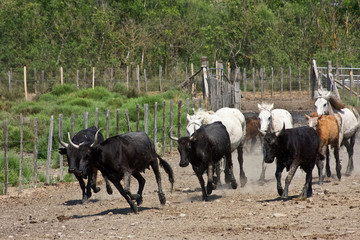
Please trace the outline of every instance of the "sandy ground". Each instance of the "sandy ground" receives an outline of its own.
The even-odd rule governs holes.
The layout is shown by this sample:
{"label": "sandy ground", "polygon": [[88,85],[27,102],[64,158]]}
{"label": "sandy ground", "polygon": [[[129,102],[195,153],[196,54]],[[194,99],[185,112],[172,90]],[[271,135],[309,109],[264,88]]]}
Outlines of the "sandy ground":
{"label": "sandy ground", "polygon": [[[323,186],[318,185],[318,171],[314,168],[313,197],[303,200],[296,199],[302,188],[305,181],[305,173],[298,169],[288,191],[292,200],[280,200],[276,190],[276,182],[274,176],[275,164],[269,164],[266,173],[266,182],[262,186],[258,181],[261,170],[262,152],[259,144],[253,153],[245,153],[245,171],[249,181],[245,187],[234,190],[224,185],[213,191],[208,202],[201,201],[200,185],[191,167],[179,168],[179,153],[173,152],[165,155],[164,159],[169,162],[175,173],[174,191],[170,193],[170,185],[165,172],[161,170],[163,187],[167,200],[166,206],[161,206],[157,194],[157,187],[153,172],[149,169],[144,175],[146,182],[143,198],[143,203],[139,208],[139,214],[132,213],[127,203],[115,189],[113,195],[108,195],[100,175],[98,180],[101,191],[93,195],[89,203],[81,204],[81,194],[78,183],[61,183],[55,186],[40,187],[35,189],[26,189],[21,193],[13,192],[9,195],[0,197],[0,239],[360,239],[360,172],[359,157],[360,142],[358,138],[355,147],[355,170],[350,177],[345,176],[339,181],[334,177],[335,169],[332,165],[333,176],[325,179]],[[346,150],[342,148],[340,154],[342,160],[344,173],[348,162]],[[239,181],[238,167],[236,153],[232,153],[237,181]],[[132,189],[137,189],[137,182],[132,180]],[[302,125],[301,116],[296,125]],[[283,179],[288,174],[284,170]]]}

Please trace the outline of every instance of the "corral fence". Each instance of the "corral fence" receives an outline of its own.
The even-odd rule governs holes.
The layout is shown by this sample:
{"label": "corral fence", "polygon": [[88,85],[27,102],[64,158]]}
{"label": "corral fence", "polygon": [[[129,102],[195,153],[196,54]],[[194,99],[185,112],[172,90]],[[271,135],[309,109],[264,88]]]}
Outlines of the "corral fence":
{"label": "corral fence", "polygon": [[[230,64],[223,65],[222,61],[215,61],[215,67],[210,67],[206,57],[202,57],[201,66],[195,72],[194,64],[190,64],[190,69],[177,66],[165,68],[159,66],[158,70],[147,71],[138,65],[126,65],[118,67],[111,67],[104,69],[98,69],[94,67],[90,69],[65,69],[61,67],[56,71],[50,71],[22,68],[13,68],[5,72],[0,72],[0,94],[4,99],[9,98],[13,95],[30,99],[30,95],[38,94],[49,91],[56,85],[63,84],[75,84],[78,89],[89,88],[97,86],[102,86],[112,89],[118,84],[123,84],[127,90],[133,89],[144,93],[158,91],[162,92],[180,86],[188,86],[190,91],[194,94],[198,90],[204,89],[204,68],[206,71],[208,82],[218,98],[216,104],[213,96],[210,106],[214,108],[228,105],[229,102],[237,106],[233,101],[241,101],[232,95],[232,100],[225,100],[229,91],[236,91],[244,101],[248,99],[288,99],[308,97],[312,96],[314,81],[312,66],[307,68],[283,67],[276,69],[272,67],[263,67],[259,69],[231,68]],[[360,72],[359,68],[337,66],[334,76],[345,90],[343,90],[342,99],[353,97],[358,84]],[[328,67],[318,67],[319,71],[327,71]],[[216,80],[221,83],[216,83],[216,88],[210,81]],[[345,94],[348,90],[352,94]],[[230,84],[228,88],[225,84]],[[351,92],[348,88],[353,88]]]}
{"label": "corral fence", "polygon": [[[64,116],[61,113],[56,120],[57,116],[52,116],[47,120],[31,119],[24,117],[21,113],[19,122],[14,122],[3,121],[3,134],[4,138],[0,142],[4,156],[4,168],[0,170],[0,176],[3,175],[4,181],[0,181],[0,192],[8,193],[10,171],[18,173],[18,182],[10,184],[18,186],[20,192],[24,187],[35,187],[39,184],[44,184],[49,185],[64,181],[64,176],[67,172],[67,162],[63,161],[63,156],[59,154],[58,149],[61,145],[59,139],[68,142],[67,132],[72,137],[77,132],[85,128],[92,126],[103,128],[102,132],[105,139],[124,132],[139,131],[144,131],[154,140],[158,153],[172,152],[174,143],[168,136],[169,130],[172,129],[173,135],[179,137],[185,135],[186,114],[192,114],[193,109],[204,107],[202,98],[187,99],[185,103],[181,100],[175,103],[171,100],[167,107],[166,102],[160,103],[156,103],[150,107],[148,103],[143,106],[136,105],[135,112],[130,112],[126,109],[117,109],[116,112],[107,111],[99,113],[98,109],[93,113],[85,112],[82,114],[71,114],[71,116]],[[16,156],[19,160],[19,167],[9,166],[9,154],[12,148],[20,149]],[[9,128],[14,127],[17,123],[20,128],[20,141],[14,141],[9,138]],[[24,164],[30,165],[33,173],[31,178],[24,179],[23,168]],[[39,133],[38,126],[41,122],[49,126],[47,132]],[[29,138],[24,132],[25,125],[33,131],[33,137]],[[28,149],[34,149],[31,154],[25,152],[24,148],[26,144]],[[129,115],[136,115],[136,121],[130,121]],[[76,119],[82,119],[83,125],[76,125]],[[62,129],[65,122],[67,126],[72,126],[68,129]],[[42,146],[43,151],[39,151],[41,142],[46,147]],[[110,121],[112,117],[116,121]]]}

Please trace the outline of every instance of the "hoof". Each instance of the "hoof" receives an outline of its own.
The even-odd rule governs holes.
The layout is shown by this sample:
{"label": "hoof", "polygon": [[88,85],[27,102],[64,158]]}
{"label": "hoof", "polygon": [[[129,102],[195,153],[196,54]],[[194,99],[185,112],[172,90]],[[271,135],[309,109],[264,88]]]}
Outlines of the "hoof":
{"label": "hoof", "polygon": [[106,186],[107,193],[110,195],[114,194],[113,193],[111,186]]}
{"label": "hoof", "polygon": [[101,189],[100,187],[96,187],[93,189],[94,193],[98,193]]}
{"label": "hoof", "polygon": [[240,181],[241,187],[244,187],[246,185],[247,181],[247,177],[243,177],[245,178],[241,178]]}
{"label": "hoof", "polygon": [[137,205],[140,206],[142,204],[143,200],[142,196],[141,195],[137,195],[139,196],[136,198]]}
{"label": "hoof", "polygon": [[207,193],[209,196],[212,192],[213,188],[212,184],[208,184],[207,187]]}
{"label": "hoof", "polygon": [[158,196],[159,196],[159,200],[162,205],[165,205],[166,203],[166,198],[164,194],[165,193],[159,193]]}
{"label": "hoof", "polygon": [[238,185],[237,184],[235,180],[231,182],[232,189],[236,189]]}

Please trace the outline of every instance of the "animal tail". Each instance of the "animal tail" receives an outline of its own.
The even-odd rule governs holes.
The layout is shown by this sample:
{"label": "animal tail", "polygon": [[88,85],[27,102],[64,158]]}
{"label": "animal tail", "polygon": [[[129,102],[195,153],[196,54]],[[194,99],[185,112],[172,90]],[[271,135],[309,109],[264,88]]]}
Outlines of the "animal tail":
{"label": "animal tail", "polygon": [[163,167],[163,168],[168,175],[170,183],[171,183],[171,192],[173,191],[174,177],[173,171],[170,165],[157,154],[157,156],[160,161],[160,166]]}

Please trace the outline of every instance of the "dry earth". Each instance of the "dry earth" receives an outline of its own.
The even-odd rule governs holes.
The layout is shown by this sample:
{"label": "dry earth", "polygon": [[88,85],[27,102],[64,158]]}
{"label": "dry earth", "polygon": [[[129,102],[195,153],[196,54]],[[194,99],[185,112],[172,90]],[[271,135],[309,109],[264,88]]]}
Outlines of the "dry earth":
{"label": "dry earth", "polygon": [[[340,182],[335,177],[327,178],[322,186],[318,185],[317,170],[314,168],[314,196],[305,200],[297,200],[296,197],[302,189],[305,179],[305,173],[298,169],[290,186],[289,194],[293,199],[285,201],[278,198],[274,176],[274,164],[268,164],[265,184],[261,185],[258,182],[262,157],[261,149],[259,144],[254,153],[245,153],[245,170],[249,181],[244,188],[230,189],[223,185],[213,192],[208,202],[201,201],[200,185],[190,166],[185,169],[178,166],[179,156],[176,151],[164,156],[173,168],[175,175],[174,191],[170,193],[170,186],[165,172],[161,169],[163,186],[167,199],[165,207],[160,205],[157,195],[157,188],[154,175],[150,169],[143,175],[147,181],[145,186],[143,203],[139,208],[139,214],[132,213],[127,203],[114,188],[114,195],[107,195],[105,187],[99,176],[99,186],[103,189],[93,196],[88,204],[80,204],[81,193],[77,183],[62,183],[55,186],[40,187],[35,189],[25,189],[21,194],[14,191],[9,196],[0,196],[0,239],[360,239],[360,169],[359,158],[360,140],[357,139],[355,150],[355,170],[350,178],[344,175]],[[292,111],[306,110],[305,103],[312,110],[313,102],[307,101],[296,105],[299,109],[284,107]],[[345,172],[347,161],[346,150],[342,148],[340,154],[343,164],[343,173]],[[304,125],[303,112],[294,113],[297,125]],[[244,113],[256,111],[256,107],[251,109],[250,105],[256,106],[256,101],[248,101]],[[281,107],[284,101],[275,102],[275,107]],[[234,160],[237,180],[239,177],[237,164]],[[132,189],[137,189],[137,182],[132,180]],[[284,170],[283,179],[288,174]],[[234,152],[233,159],[237,159]]]}

